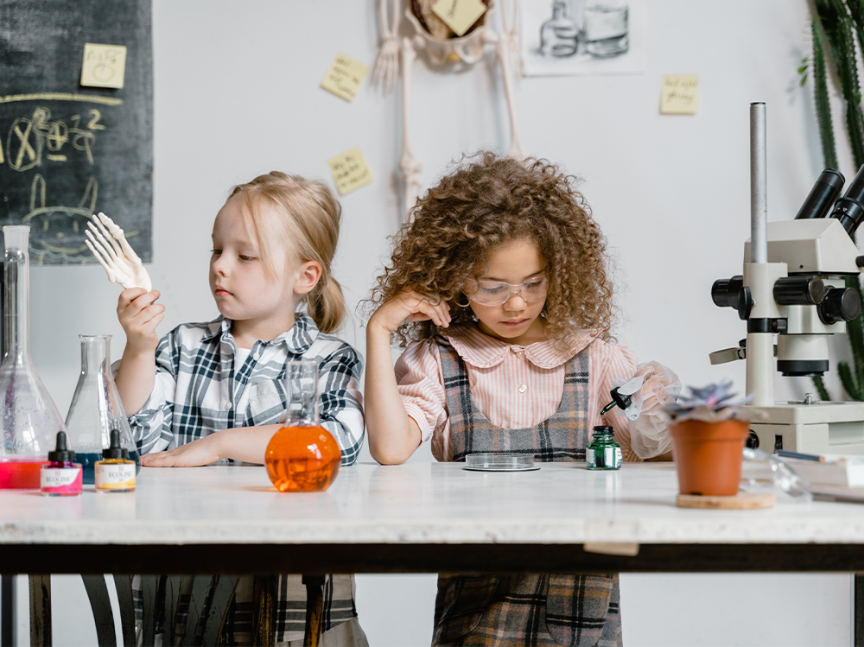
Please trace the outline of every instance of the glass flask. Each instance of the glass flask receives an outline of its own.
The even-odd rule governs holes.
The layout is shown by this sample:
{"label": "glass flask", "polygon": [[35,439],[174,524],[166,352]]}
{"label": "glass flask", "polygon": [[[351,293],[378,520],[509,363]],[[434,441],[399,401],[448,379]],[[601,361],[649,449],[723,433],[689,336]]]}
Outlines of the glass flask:
{"label": "glass flask", "polygon": [[575,22],[567,16],[567,8],[564,0],[554,0],[553,5],[553,17],[541,26],[540,43],[540,49],[543,56],[565,57],[574,55],[578,49],[579,30]]}
{"label": "glass flask", "polygon": [[622,464],[622,454],[621,445],[614,440],[614,429],[610,426],[594,426],[593,431],[593,438],[586,450],[587,470],[619,470]]}
{"label": "glass flask", "polygon": [[341,464],[341,452],[338,444],[332,435],[319,424],[318,403],[318,366],[313,360],[286,363],[287,419],[284,426],[276,432],[266,448],[265,461],[269,478],[280,492],[322,491],[327,489],[336,478]]}
{"label": "glass flask", "polygon": [[29,226],[3,226],[5,248],[4,267],[4,307],[3,328],[5,352],[0,370],[0,391],[3,401],[0,423],[3,439],[0,449],[0,489],[13,488],[41,488],[41,465],[47,462],[48,451],[53,449],[57,432],[65,429],[62,419],[50,395],[37,374],[30,358],[29,343]]}
{"label": "glass flask", "polygon": [[129,459],[136,462],[136,474],[140,469],[140,457],[134,441],[124,408],[111,373],[110,358],[110,345],[111,335],[78,335],[81,342],[81,372],[66,419],[67,432],[79,462],[83,467],[83,484],[94,484],[94,464],[103,459],[103,449],[110,447],[110,432],[116,428],[120,434],[120,446],[128,451]]}
{"label": "glass flask", "polygon": [[602,1],[591,1],[585,5],[583,15],[585,48],[586,52],[593,56],[603,58],[617,56],[626,53],[629,49],[629,8],[624,0],[604,0]]}

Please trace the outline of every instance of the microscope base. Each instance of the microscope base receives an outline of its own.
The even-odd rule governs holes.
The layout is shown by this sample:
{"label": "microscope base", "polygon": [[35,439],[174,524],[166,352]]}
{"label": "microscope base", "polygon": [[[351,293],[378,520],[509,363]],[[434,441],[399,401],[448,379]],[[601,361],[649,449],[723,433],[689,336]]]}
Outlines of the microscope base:
{"label": "microscope base", "polygon": [[759,438],[759,448],[769,453],[779,449],[818,454],[864,455],[864,403],[852,402],[815,402],[811,404],[789,403],[779,403],[770,407],[744,407],[754,413],[750,428]]}

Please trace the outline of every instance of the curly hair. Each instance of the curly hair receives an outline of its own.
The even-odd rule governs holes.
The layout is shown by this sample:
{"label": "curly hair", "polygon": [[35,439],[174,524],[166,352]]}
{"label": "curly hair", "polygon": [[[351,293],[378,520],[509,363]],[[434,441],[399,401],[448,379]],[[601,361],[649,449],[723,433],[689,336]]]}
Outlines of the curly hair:
{"label": "curly hair", "polygon": [[[411,211],[412,217],[395,236],[391,261],[378,278],[368,302],[374,308],[408,290],[439,296],[451,306],[452,324],[473,320],[462,290],[465,280],[484,272],[490,252],[502,244],[522,237],[534,240],[547,264],[548,291],[543,314],[549,339],[563,342],[566,333],[581,329],[595,329],[601,338],[608,341],[614,318],[612,300],[614,291],[607,270],[606,242],[582,195],[575,188],[576,178],[565,174],[547,160],[532,158],[521,161],[500,157],[493,152],[483,151],[463,158],[456,168],[419,200]],[[434,337],[440,330],[430,321],[404,323],[395,333],[401,347],[410,341]]]}

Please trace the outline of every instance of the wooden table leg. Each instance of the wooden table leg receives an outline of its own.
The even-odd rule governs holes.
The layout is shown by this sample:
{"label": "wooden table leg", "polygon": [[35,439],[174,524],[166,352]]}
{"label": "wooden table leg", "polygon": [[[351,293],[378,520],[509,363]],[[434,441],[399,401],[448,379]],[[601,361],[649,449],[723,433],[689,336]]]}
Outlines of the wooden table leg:
{"label": "wooden table leg", "polygon": [[275,623],[277,596],[278,576],[255,576],[253,580],[253,613],[252,644],[262,647],[273,647],[275,638]]}
{"label": "wooden table leg", "polygon": [[322,631],[324,599],[324,587],[326,580],[326,576],[302,576],[302,582],[306,586],[307,594],[306,623],[305,628],[304,643],[304,647],[318,647]]}
{"label": "wooden table leg", "polygon": [[51,588],[50,575],[30,575],[30,615],[31,647],[50,647],[52,643],[51,600]]}

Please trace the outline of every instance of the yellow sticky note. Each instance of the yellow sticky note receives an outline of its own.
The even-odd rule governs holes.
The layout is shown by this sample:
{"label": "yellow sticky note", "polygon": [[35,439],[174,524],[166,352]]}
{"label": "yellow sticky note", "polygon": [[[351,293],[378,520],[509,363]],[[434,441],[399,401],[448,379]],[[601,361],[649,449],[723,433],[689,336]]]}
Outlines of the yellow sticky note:
{"label": "yellow sticky note", "polygon": [[329,160],[328,161],[339,194],[343,196],[355,190],[372,182],[373,178],[358,146],[348,151]]}
{"label": "yellow sticky note", "polygon": [[369,70],[367,66],[343,54],[339,53],[321,83],[321,87],[336,95],[350,102],[356,95]]}
{"label": "yellow sticky note", "polygon": [[94,87],[122,88],[124,84],[126,55],[127,51],[126,46],[85,43],[80,85]]}
{"label": "yellow sticky note", "polygon": [[665,114],[696,114],[698,107],[698,75],[664,75],[661,93],[661,100],[660,113]]}
{"label": "yellow sticky note", "polygon": [[461,37],[483,14],[487,8],[480,0],[440,0],[432,6],[432,11],[454,31],[456,35]]}

